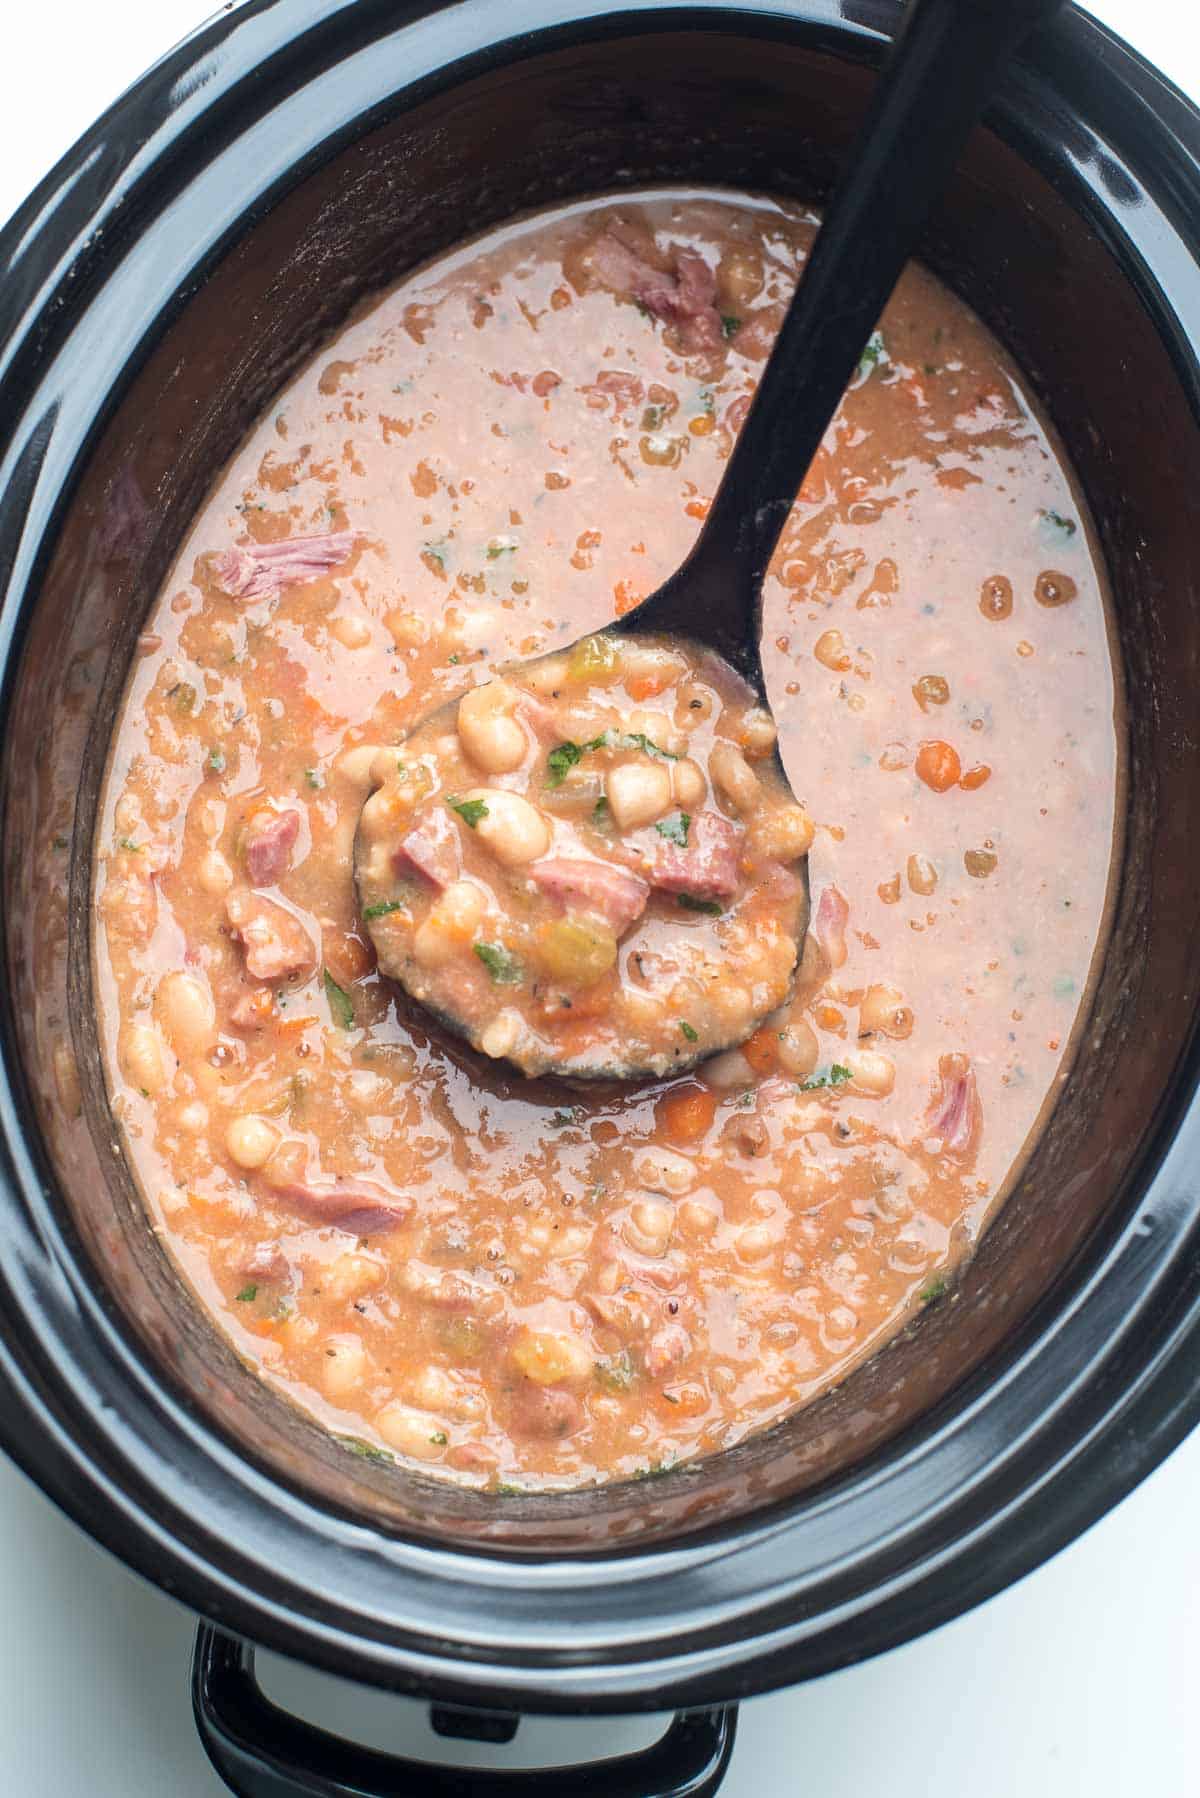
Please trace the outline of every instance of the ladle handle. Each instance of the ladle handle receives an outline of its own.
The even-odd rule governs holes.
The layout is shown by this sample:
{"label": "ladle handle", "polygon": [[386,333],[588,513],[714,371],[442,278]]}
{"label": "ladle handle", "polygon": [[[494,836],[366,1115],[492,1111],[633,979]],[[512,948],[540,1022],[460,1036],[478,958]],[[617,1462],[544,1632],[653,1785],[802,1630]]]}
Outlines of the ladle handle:
{"label": "ladle handle", "polygon": [[748,597],[747,582],[759,584],[805,475],[868,343],[869,338],[974,125],[997,85],[997,68],[1031,30],[1058,11],[1064,0],[913,0],[901,33],[889,55],[845,173],[835,191],[689,564],[691,573],[723,574]]}

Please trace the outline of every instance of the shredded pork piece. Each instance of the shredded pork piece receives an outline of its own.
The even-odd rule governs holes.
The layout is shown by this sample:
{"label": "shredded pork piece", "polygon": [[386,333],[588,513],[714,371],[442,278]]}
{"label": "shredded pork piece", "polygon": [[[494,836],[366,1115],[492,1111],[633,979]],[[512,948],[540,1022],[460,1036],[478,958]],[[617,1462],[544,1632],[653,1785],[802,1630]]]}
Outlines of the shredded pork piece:
{"label": "shredded pork piece", "polygon": [[382,1233],[396,1228],[406,1220],[413,1207],[410,1199],[367,1181],[337,1180],[325,1186],[293,1181],[269,1186],[272,1200],[291,1208],[301,1216],[318,1225],[331,1225],[359,1236]]}
{"label": "shredded pork piece", "polygon": [[968,1057],[959,1052],[940,1057],[938,1073],[939,1085],[926,1114],[928,1134],[941,1138],[943,1152],[961,1158],[969,1154],[977,1138],[982,1122],[982,1109],[978,1094],[975,1073]]}
{"label": "shredded pork piece", "polygon": [[349,557],[358,538],[355,531],[342,531],[232,548],[218,553],[211,559],[215,584],[230,597],[247,600],[255,600],[273,597],[286,588],[307,583],[327,573]]}

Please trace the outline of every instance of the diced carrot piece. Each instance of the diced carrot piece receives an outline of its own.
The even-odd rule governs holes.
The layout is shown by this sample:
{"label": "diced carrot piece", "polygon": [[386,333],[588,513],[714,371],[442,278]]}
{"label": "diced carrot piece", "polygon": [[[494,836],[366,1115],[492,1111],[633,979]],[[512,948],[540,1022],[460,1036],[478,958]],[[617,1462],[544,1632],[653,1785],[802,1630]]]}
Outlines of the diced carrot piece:
{"label": "diced carrot piece", "polygon": [[617,617],[624,616],[640,604],[644,595],[639,592],[631,581],[619,580],[614,587],[615,612]]}
{"label": "diced carrot piece", "polygon": [[281,1036],[289,1037],[299,1034],[309,1027],[318,1023],[317,1017],[313,1015],[303,1015],[299,1016],[290,1016],[282,1018],[277,1025],[277,1033]]}
{"label": "diced carrot piece", "polygon": [[990,778],[992,771],[988,764],[978,764],[969,768],[962,773],[959,783],[962,788],[969,791],[977,790]]}
{"label": "diced carrot piece", "polygon": [[688,1143],[697,1141],[707,1132],[715,1116],[718,1102],[717,1094],[704,1087],[689,1086],[674,1091],[661,1101],[657,1109],[658,1121],[665,1134],[675,1142]]}
{"label": "diced carrot piece", "polygon": [[742,1046],[742,1054],[756,1073],[764,1076],[774,1071],[777,1064],[778,1050],[778,1032],[764,1024]]}
{"label": "diced carrot piece", "polygon": [[673,671],[659,669],[629,678],[625,683],[627,691],[636,702],[655,697],[665,690],[671,683],[674,676]]}
{"label": "diced carrot piece", "polygon": [[684,508],[686,515],[694,519],[703,520],[707,518],[711,502],[698,500],[692,500],[687,503]]}
{"label": "diced carrot piece", "polygon": [[926,740],[921,743],[916,758],[915,767],[918,777],[935,792],[945,792],[958,782],[961,771],[960,757],[952,746],[941,740]]}

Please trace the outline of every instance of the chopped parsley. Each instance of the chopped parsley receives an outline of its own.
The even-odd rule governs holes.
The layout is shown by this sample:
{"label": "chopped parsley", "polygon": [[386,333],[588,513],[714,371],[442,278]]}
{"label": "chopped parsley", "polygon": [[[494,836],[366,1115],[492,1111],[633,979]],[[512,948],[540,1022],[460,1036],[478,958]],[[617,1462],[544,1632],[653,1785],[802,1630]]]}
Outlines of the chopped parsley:
{"label": "chopped parsley", "polygon": [[447,798],[446,802],[450,809],[457,813],[471,829],[476,829],[481,820],[487,817],[489,813],[486,802],[480,799],[458,801],[453,798]]}
{"label": "chopped parsley", "polygon": [[555,787],[560,785],[572,768],[588,753],[603,750],[639,749],[650,756],[671,761],[679,759],[678,754],[667,751],[656,744],[644,733],[628,733],[606,730],[593,739],[582,744],[567,740],[554,747],[548,754],[548,786]]}
{"label": "chopped parsley", "polygon": [[578,763],[585,751],[580,745],[571,741],[564,741],[551,750],[548,757],[548,785],[555,787],[559,786],[573,767]]}
{"label": "chopped parsley", "polygon": [[449,1440],[446,1432],[440,1430],[432,1433],[429,1438],[430,1444],[437,1446],[445,1446]]}
{"label": "chopped parsley", "polygon": [[575,1125],[582,1121],[585,1114],[582,1107],[572,1107],[568,1109],[560,1109],[555,1111],[552,1116],[551,1123],[556,1127],[567,1127]]}
{"label": "chopped parsley", "polygon": [[422,555],[436,563],[444,573],[446,566],[447,555],[445,542],[428,542],[422,545]]}
{"label": "chopped parsley", "polygon": [[673,1471],[675,1466],[674,1460],[665,1460],[649,1463],[646,1467],[634,1470],[632,1478],[639,1481],[657,1479]]}
{"label": "chopped parsley", "polygon": [[611,826],[611,809],[607,797],[602,795],[595,803],[592,813],[592,823],[596,828],[607,829]]}
{"label": "chopped parsley", "polygon": [[345,1448],[355,1455],[366,1460],[388,1464],[394,1464],[394,1456],[386,1450],[356,1437],[341,1436],[336,1438]]}
{"label": "chopped parsley", "polygon": [[834,1063],[828,1073],[815,1074],[799,1084],[799,1090],[807,1092],[829,1087],[834,1087],[850,1081],[853,1077],[851,1070],[843,1065]]}
{"label": "chopped parsley", "polygon": [[223,773],[227,766],[225,754],[220,747],[214,747],[209,753],[207,760],[208,769],[215,773]]}
{"label": "chopped parsley", "polygon": [[363,912],[364,921],[370,921],[406,909],[405,901],[401,899],[392,899],[375,903],[365,908]]}
{"label": "chopped parsley", "polygon": [[673,761],[679,759],[679,753],[669,752],[655,743],[644,733],[610,733],[604,733],[607,740],[599,739],[587,747],[607,747],[623,749],[638,748],[650,756]]}
{"label": "chopped parsley", "polygon": [[322,780],[317,770],[312,768],[306,768],[304,772],[304,777],[307,785],[314,790],[319,790],[322,785]]}
{"label": "chopped parsley", "polygon": [[868,374],[878,363],[884,352],[884,342],[880,332],[876,331],[871,334],[859,362],[859,371],[864,375]]}
{"label": "chopped parsley", "polygon": [[520,962],[507,948],[500,944],[478,942],[473,945],[475,955],[484,965],[495,984],[519,984],[523,977],[523,970]]}
{"label": "chopped parsley", "polygon": [[355,1019],[353,1003],[349,994],[335,980],[326,967],[323,971],[323,985],[334,1021],[340,1028],[348,1030],[354,1027]]}
{"label": "chopped parsley", "polygon": [[1052,544],[1060,544],[1073,538],[1077,531],[1077,523],[1053,509],[1040,509],[1039,516],[1042,526],[1042,534]]}
{"label": "chopped parsley", "polygon": [[728,341],[733,338],[741,328],[742,320],[736,315],[722,315],[720,320],[723,337]]}
{"label": "chopped parsley", "polygon": [[[57,851],[65,851],[69,846],[69,839],[65,836],[60,834],[54,837],[52,843],[53,849]],[[1065,904],[1069,905],[1069,900]]]}
{"label": "chopped parsley", "polygon": [[723,908],[718,901],[701,898],[691,893],[683,892],[677,895],[677,904],[683,909],[712,916],[722,915]]}
{"label": "chopped parsley", "polygon": [[641,420],[641,429],[646,432],[653,433],[660,431],[664,422],[665,410],[662,405],[650,405],[644,409]]}
{"label": "chopped parsley", "polygon": [[715,400],[711,389],[703,386],[698,392],[698,402],[701,412],[711,418],[715,412]]}
{"label": "chopped parsley", "polygon": [[235,1295],[235,1302],[244,1303],[253,1301],[256,1298],[258,1290],[257,1284],[252,1283],[247,1285]]}
{"label": "chopped parsley", "polygon": [[941,1299],[947,1291],[947,1283],[943,1275],[937,1275],[921,1289],[918,1295],[921,1304],[931,1304]]}
{"label": "chopped parsley", "polygon": [[141,853],[141,846],[126,835],[118,839],[118,846],[124,850],[133,853]]}
{"label": "chopped parsley", "polygon": [[491,539],[487,547],[486,553],[488,560],[496,560],[502,555],[515,553],[518,546],[516,540],[502,537]]}
{"label": "chopped parsley", "polygon": [[655,829],[657,833],[671,843],[682,848],[687,848],[690,822],[690,814],[682,811],[656,822]]}
{"label": "chopped parsley", "polygon": [[679,1028],[686,1040],[690,1043],[696,1043],[699,1039],[699,1034],[691,1024],[684,1020],[679,1020]]}
{"label": "chopped parsley", "polygon": [[621,1350],[616,1353],[598,1358],[594,1364],[595,1375],[600,1384],[610,1391],[626,1391],[632,1384],[635,1372],[631,1358],[627,1350]]}

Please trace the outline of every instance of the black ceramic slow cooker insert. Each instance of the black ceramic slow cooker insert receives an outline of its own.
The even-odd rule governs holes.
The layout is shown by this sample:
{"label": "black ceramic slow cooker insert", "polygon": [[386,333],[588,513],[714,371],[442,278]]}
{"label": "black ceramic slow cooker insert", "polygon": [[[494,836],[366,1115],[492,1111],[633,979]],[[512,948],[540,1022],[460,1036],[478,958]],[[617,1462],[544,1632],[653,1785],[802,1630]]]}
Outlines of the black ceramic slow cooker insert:
{"label": "black ceramic slow cooker insert", "polygon": [[[344,1675],[482,1711],[690,1708],[654,1761],[580,1790],[711,1792],[728,1750],[729,1716],[694,1713],[870,1655],[950,1617],[1039,1563],[1113,1503],[1178,1441],[1200,1411],[1200,1121],[1194,1024],[1199,973],[1200,543],[1192,521],[1200,447],[1200,119],[1176,91],[1095,23],[1072,10],[1029,44],[967,152],[921,252],[1009,348],[1056,426],[1086,496],[1107,560],[1128,703],[1124,848],[1103,970],[1068,1088],[957,1294],[818,1404],[687,1474],[557,1496],[482,1496],[348,1455],[246,1369],[196,1306],[147,1227],[108,1115],[95,1037],[89,948],[90,850],[104,753],[142,617],[208,484],[275,391],[365,294],[512,213],[583,194],[674,182],[769,190],[819,204],[839,168],[900,9],[894,0],[602,6],[583,0],[470,0],[443,8],[385,0],[255,0],[186,40],[116,104],[0,234],[0,552],[3,739],[0,777],[5,985],[0,1033],[0,1437],[8,1451],[91,1533],[219,1626],[203,1635],[197,1694],[213,1750],[245,1793],[388,1790],[396,1769],[341,1757],[296,1725],[264,1747],[254,1733],[285,1727],[257,1696],[236,1637],[267,1644]],[[72,1044],[84,1095],[74,1116],[54,1082],[55,1049]]]}

